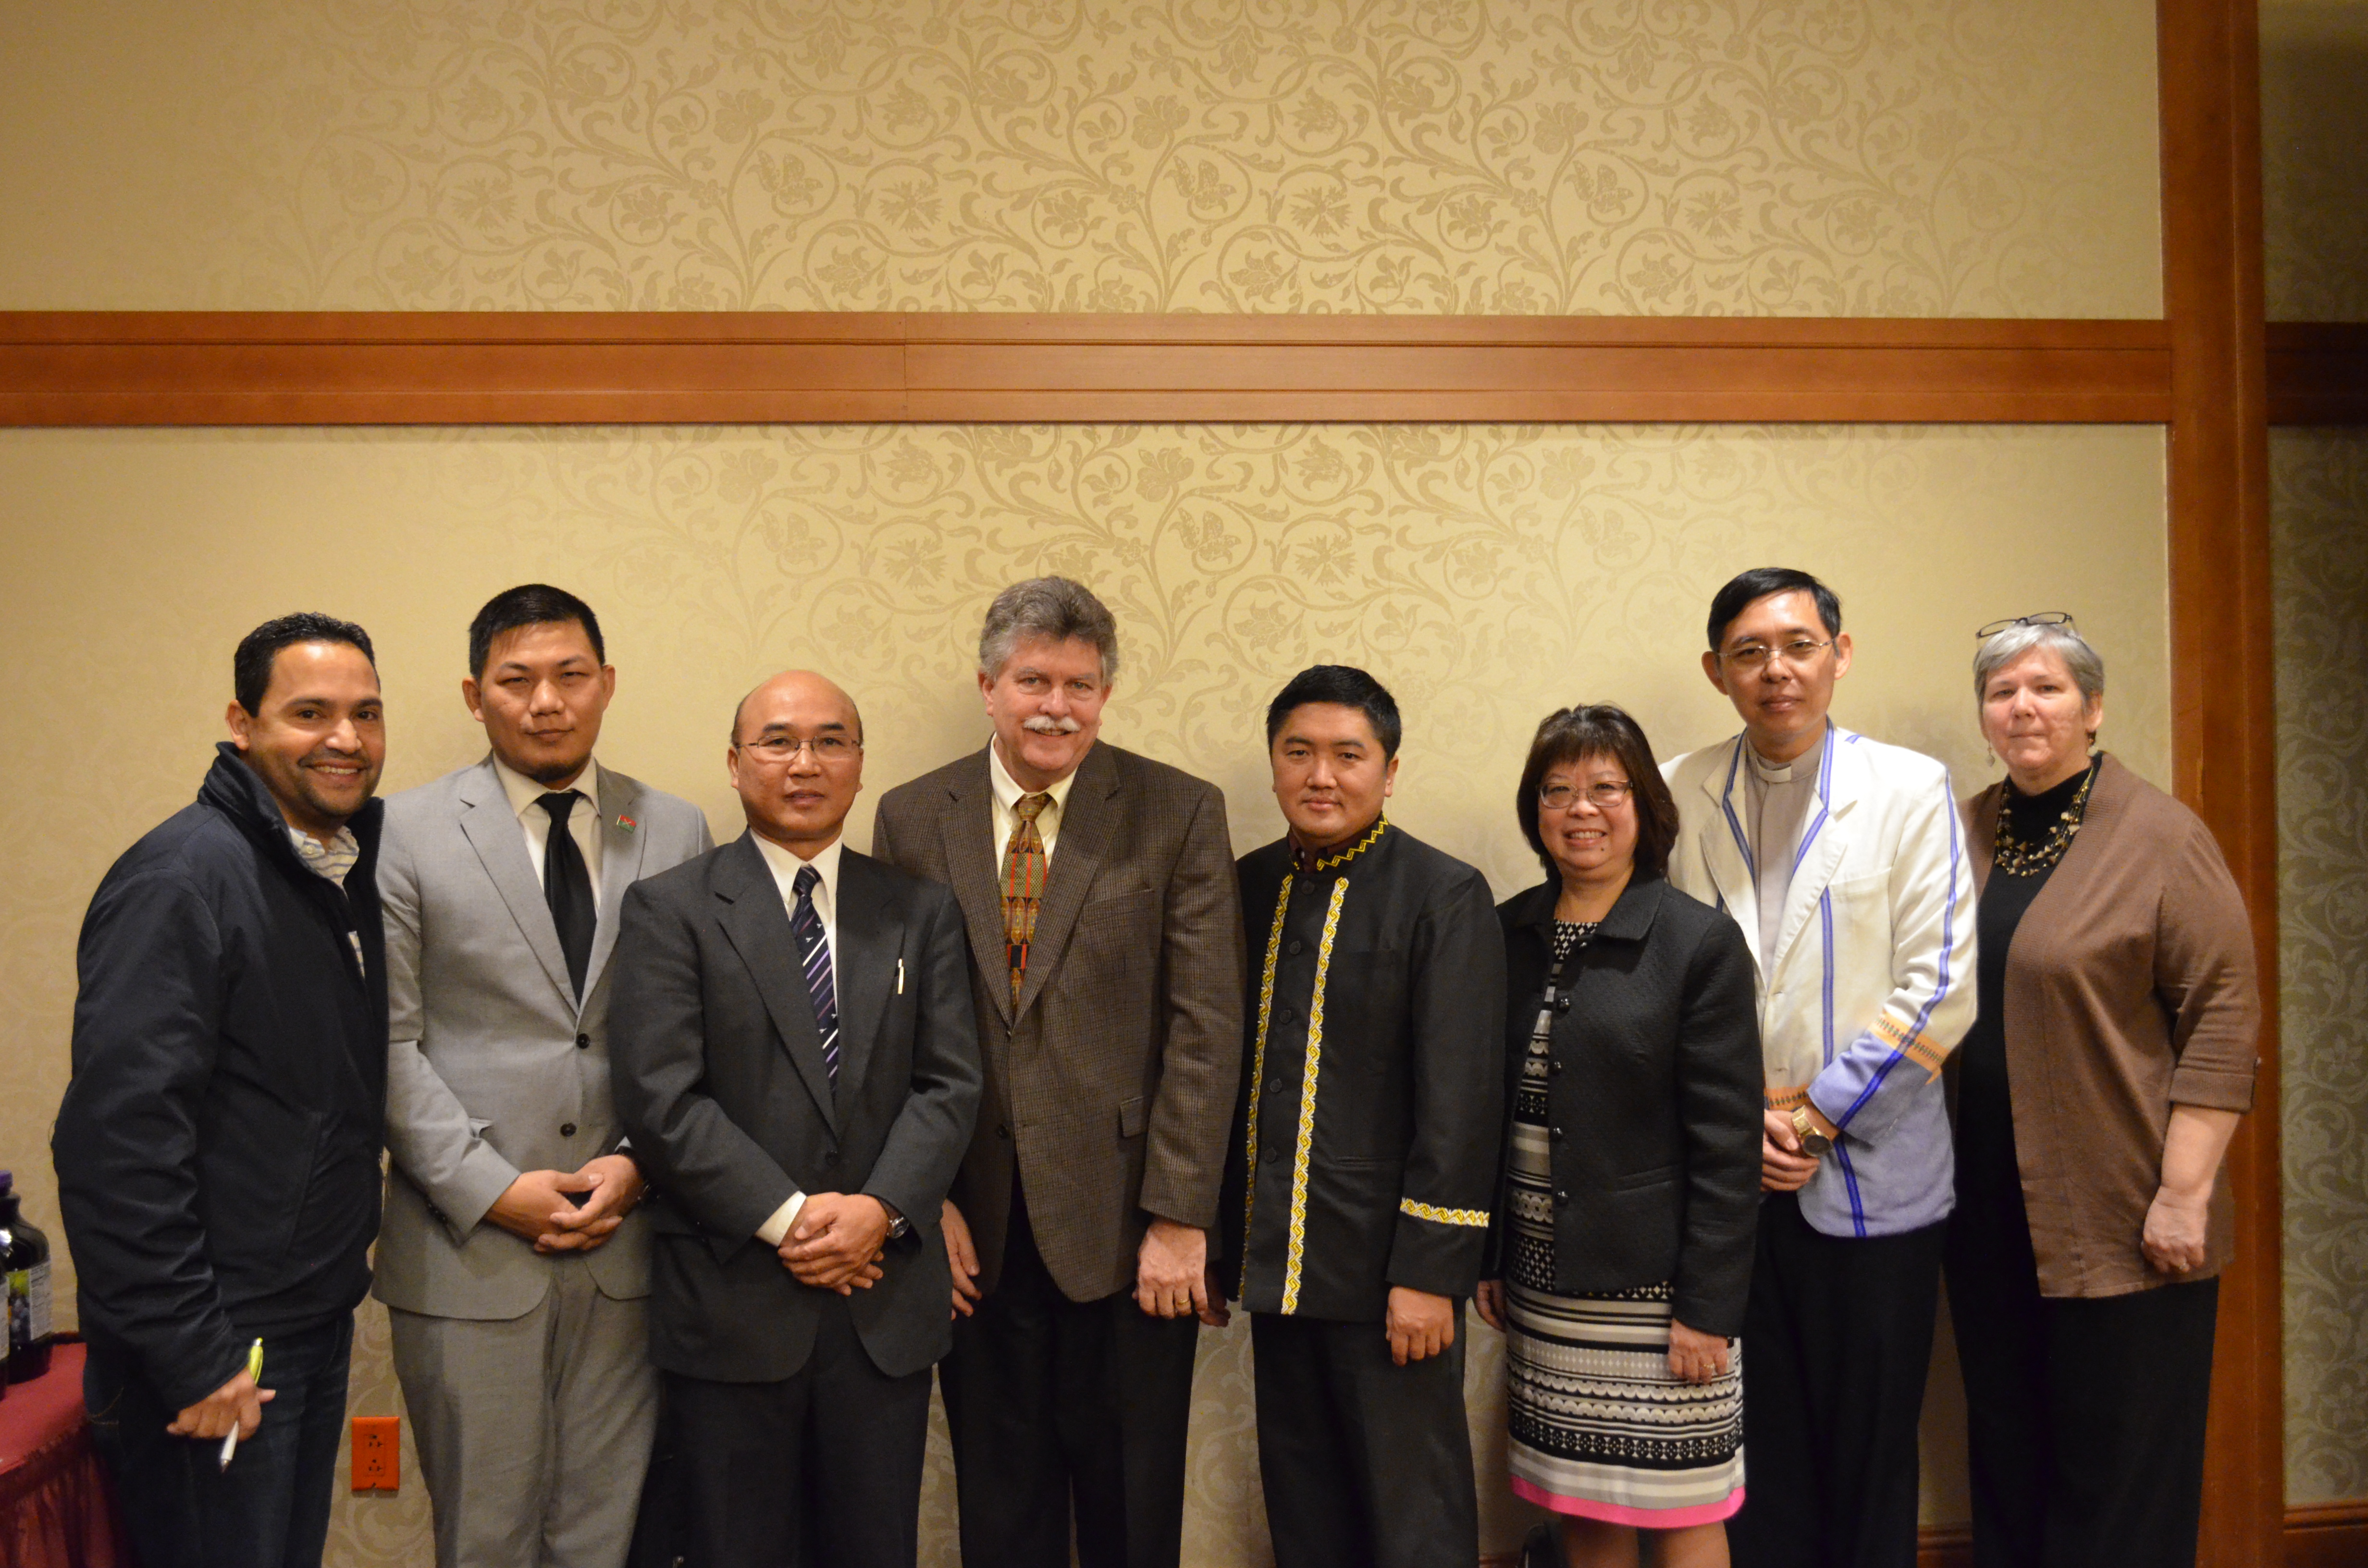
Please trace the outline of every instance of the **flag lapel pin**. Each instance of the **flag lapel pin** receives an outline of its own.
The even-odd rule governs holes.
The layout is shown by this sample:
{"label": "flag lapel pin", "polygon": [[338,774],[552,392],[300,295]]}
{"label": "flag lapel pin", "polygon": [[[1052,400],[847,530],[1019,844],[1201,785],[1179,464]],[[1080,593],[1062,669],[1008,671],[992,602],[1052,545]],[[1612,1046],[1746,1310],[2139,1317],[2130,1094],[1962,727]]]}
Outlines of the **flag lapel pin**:
{"label": "flag lapel pin", "polygon": [[628,834],[635,833],[637,827],[637,822],[632,816],[620,814],[615,820],[618,827]]}

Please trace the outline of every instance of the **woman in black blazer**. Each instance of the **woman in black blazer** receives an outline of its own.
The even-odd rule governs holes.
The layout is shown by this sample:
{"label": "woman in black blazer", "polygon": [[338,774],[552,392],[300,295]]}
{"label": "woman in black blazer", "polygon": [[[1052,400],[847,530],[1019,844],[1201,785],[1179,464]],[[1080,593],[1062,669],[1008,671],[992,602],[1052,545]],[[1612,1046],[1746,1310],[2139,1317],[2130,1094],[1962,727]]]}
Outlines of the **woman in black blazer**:
{"label": "woman in black blazer", "polygon": [[1531,1564],[1636,1562],[1639,1528],[1659,1535],[1658,1563],[1693,1568],[1727,1562],[1724,1522],[1742,1503],[1740,1346],[1757,1220],[1762,1074],[1751,958],[1735,922],[1663,880],[1679,819],[1641,728],[1619,707],[1599,703],[1553,713],[1539,727],[1516,797],[1521,827],[1550,879],[1499,906],[1508,962],[1508,1101],[1512,1108],[1502,1191],[1495,1210],[1479,1311],[1507,1335],[1510,1401],[1509,1468],[1515,1493],[1562,1516],[1531,1536]]}

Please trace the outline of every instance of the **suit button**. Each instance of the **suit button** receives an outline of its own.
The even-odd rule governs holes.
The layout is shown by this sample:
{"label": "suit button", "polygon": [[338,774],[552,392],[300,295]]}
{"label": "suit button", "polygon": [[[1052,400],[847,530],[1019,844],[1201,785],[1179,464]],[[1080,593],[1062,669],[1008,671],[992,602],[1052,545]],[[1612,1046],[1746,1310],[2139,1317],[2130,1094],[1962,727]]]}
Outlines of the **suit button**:
{"label": "suit button", "polygon": [[576,1131],[576,1125],[572,1122],[563,1123],[560,1131],[563,1137],[573,1137]]}
{"label": "suit button", "polygon": [[1010,1127],[1007,1124],[998,1124],[996,1128],[996,1133],[999,1138],[1008,1141],[1011,1136]]}
{"label": "suit button", "polygon": [[1557,1207],[1566,1206],[1570,1200],[1570,1196],[1567,1189],[1557,1189],[1554,1195],[1554,1201]]}
{"label": "suit button", "polygon": [[1275,1163],[1281,1158],[1281,1149],[1279,1143],[1269,1145],[1261,1157],[1261,1163]]}
{"label": "suit button", "polygon": [[1572,1000],[1569,996],[1565,995],[1557,999],[1555,1006],[1555,1011],[1559,1014],[1566,1014],[1571,1010]]}
{"label": "suit button", "polygon": [[1551,1129],[1551,1140],[1557,1142],[1562,1141],[1565,1135],[1565,1130],[1560,1126],[1555,1126]]}
{"label": "suit button", "polygon": [[1293,939],[1287,946],[1287,952],[1292,956],[1298,956],[1304,950],[1304,944],[1303,940]]}
{"label": "suit button", "polygon": [[1276,1009],[1276,1017],[1278,1020],[1286,1024],[1294,1020],[1297,1017],[1295,1009],[1286,1003]]}
{"label": "suit button", "polygon": [[575,1045],[577,1049],[582,1050],[588,1049],[592,1042],[587,1033],[579,1033],[575,1038]]}
{"label": "suit button", "polygon": [[1549,1070],[1550,1075],[1559,1075],[1564,1070],[1565,1063],[1560,1059],[1554,1059],[1549,1061]]}

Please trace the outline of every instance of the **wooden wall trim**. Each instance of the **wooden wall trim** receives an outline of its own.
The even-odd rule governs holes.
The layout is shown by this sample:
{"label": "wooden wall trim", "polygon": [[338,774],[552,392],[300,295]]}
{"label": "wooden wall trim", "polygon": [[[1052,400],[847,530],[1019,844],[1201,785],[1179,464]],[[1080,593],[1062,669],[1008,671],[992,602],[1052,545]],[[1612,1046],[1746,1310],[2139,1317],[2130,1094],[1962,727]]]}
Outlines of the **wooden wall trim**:
{"label": "wooden wall trim", "polygon": [[2276,426],[2368,426],[2368,324],[2313,323],[2269,323],[2266,331],[2270,423]]}
{"label": "wooden wall trim", "polygon": [[2213,829],[2248,905],[2263,994],[2258,1089],[2224,1167],[2237,1204],[2237,1256],[2222,1277],[2199,1561],[2217,1568],[2273,1568],[2281,1562],[2283,1488],[2277,1018],[2278,907],[2265,345],[2263,324],[2258,31],[2254,0],[2157,0],[2165,309],[2173,347],[2172,411],[2168,446],[2174,778],[2177,792]]}
{"label": "wooden wall trim", "polygon": [[2158,321],[1824,320],[1745,318],[1182,316],[1178,315],[0,312],[0,425],[141,425],[1390,420],[1403,421],[2161,423],[2170,415],[2170,328]]}

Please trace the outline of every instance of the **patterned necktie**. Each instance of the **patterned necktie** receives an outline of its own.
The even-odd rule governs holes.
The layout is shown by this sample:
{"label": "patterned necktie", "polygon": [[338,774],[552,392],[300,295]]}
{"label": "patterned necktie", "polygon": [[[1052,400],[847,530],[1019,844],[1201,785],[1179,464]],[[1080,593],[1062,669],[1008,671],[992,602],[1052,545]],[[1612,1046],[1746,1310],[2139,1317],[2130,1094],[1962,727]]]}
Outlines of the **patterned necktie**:
{"label": "patterned necktie", "polygon": [[813,891],[820,881],[819,873],[810,865],[800,868],[792,881],[796,900],[791,926],[821,1037],[824,1060],[834,1083],[839,1063],[839,1024],[836,1002],[832,959],[825,929],[813,898]]}
{"label": "patterned necktie", "polygon": [[1013,1005],[1017,1009],[1049,865],[1036,819],[1052,801],[1049,792],[1023,795],[1011,808],[1017,823],[1007,850],[1002,882],[1002,905]]}
{"label": "patterned necktie", "polygon": [[576,998],[582,999],[597,919],[587,867],[567,824],[579,793],[574,790],[544,793],[535,802],[551,816],[544,862],[544,890]]}

